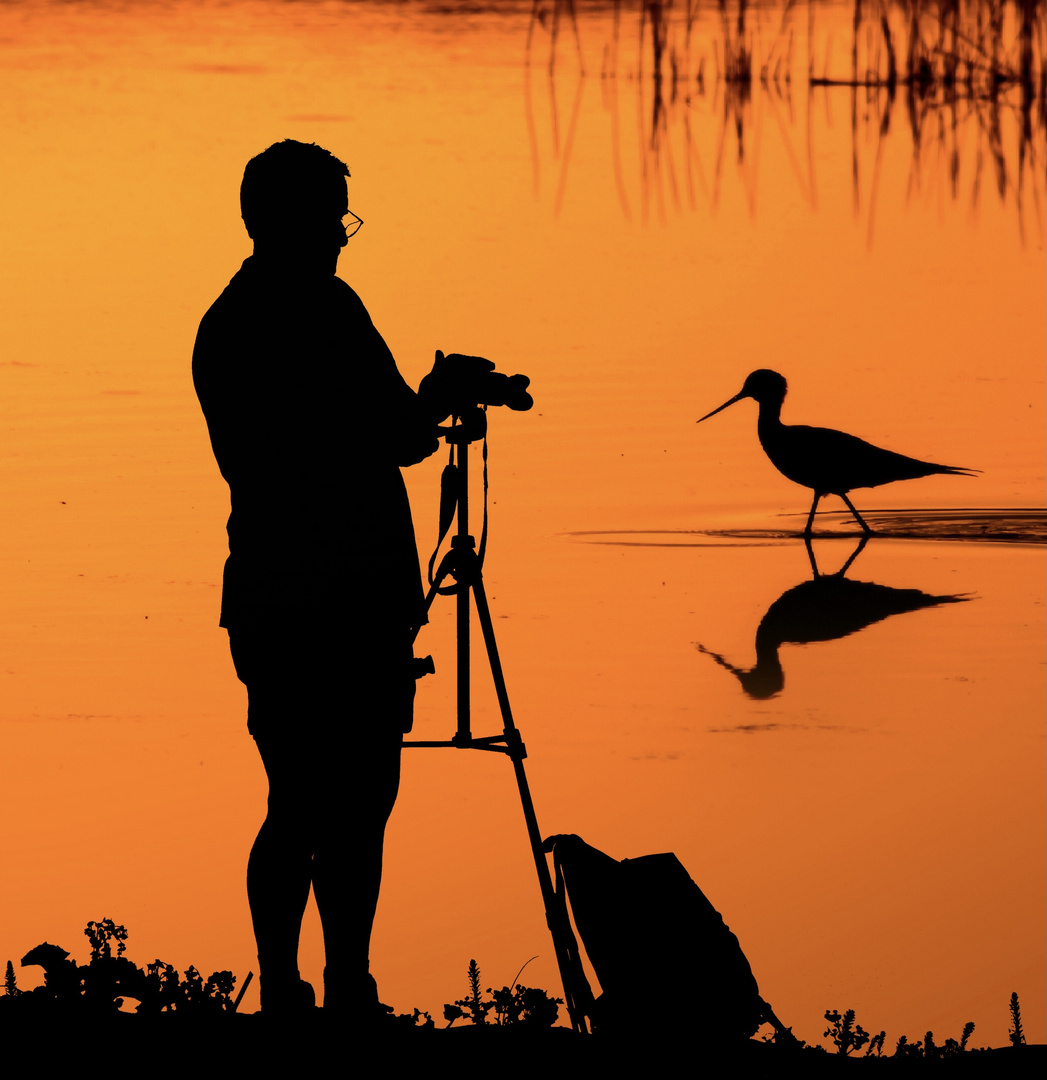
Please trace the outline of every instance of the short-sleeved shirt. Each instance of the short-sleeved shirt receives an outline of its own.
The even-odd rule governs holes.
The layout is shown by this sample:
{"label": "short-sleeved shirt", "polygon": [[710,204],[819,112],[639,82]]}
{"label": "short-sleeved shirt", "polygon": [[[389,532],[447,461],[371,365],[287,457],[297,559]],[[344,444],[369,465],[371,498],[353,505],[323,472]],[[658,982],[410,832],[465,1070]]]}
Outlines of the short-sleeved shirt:
{"label": "short-sleeved shirt", "polygon": [[399,465],[417,462],[434,448],[434,425],[399,373],[390,352],[356,293],[335,275],[296,275],[254,256],[248,259],[201,321],[193,354],[193,377],[219,467],[230,488],[229,554],[224,575],[220,625],[230,627],[298,619],[345,620],[358,628],[419,625],[424,620],[423,597],[411,512]]}

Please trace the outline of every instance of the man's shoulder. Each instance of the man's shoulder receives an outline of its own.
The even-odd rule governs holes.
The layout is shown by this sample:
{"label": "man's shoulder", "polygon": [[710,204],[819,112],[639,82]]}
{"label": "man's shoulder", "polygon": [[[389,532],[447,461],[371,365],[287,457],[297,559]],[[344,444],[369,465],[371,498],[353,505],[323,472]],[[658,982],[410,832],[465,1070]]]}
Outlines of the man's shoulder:
{"label": "man's shoulder", "polygon": [[231,349],[236,343],[242,343],[251,326],[257,322],[258,298],[252,296],[249,282],[242,266],[204,314],[199,324],[194,345],[192,360],[193,377],[199,391],[203,380],[212,380],[216,374],[216,369],[225,366]]}
{"label": "man's shoulder", "polygon": [[290,336],[299,345],[348,338],[358,341],[377,332],[365,305],[355,291],[343,280],[334,275],[304,279],[268,274],[249,257],[206,312],[200,322],[194,350],[194,366],[227,361],[231,352],[257,351],[268,352]]}
{"label": "man's shoulder", "polygon": [[310,306],[317,302],[330,304],[368,316],[365,305],[357,293],[342,279],[334,275],[301,279],[292,276],[268,274],[253,265],[253,258],[248,258],[205,314],[204,320],[235,314],[239,310],[271,305],[276,300],[281,308],[294,308],[304,304]]}
{"label": "man's shoulder", "polygon": [[251,292],[249,277],[244,270],[246,263],[235,274],[205,313],[201,321],[201,330],[207,325],[212,325],[220,321],[235,309],[244,305],[249,299]]}

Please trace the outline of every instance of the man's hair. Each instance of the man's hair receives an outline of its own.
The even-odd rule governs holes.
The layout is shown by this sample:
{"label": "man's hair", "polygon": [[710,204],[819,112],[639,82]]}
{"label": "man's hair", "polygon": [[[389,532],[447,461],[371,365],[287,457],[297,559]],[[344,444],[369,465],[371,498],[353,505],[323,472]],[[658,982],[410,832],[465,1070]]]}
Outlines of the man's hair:
{"label": "man's hair", "polygon": [[240,190],[241,214],[249,235],[255,240],[269,232],[282,231],[299,218],[307,216],[316,209],[328,210],[332,194],[339,180],[350,175],[347,165],[325,149],[315,144],[287,139],[272,145],[246,164]]}

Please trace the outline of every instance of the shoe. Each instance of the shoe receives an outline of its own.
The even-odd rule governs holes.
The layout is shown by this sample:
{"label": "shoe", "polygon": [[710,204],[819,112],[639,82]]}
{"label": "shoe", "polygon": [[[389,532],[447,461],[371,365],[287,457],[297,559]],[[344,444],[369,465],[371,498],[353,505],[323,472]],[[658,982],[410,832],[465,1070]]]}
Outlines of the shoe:
{"label": "shoe", "polygon": [[325,988],[323,1008],[325,1013],[337,1014],[357,1022],[366,1023],[382,1020],[391,1016],[393,1012],[393,1007],[380,1002],[375,979],[368,973],[354,978],[332,977],[326,967],[324,973],[324,984]]}
{"label": "shoe", "polygon": [[277,1018],[307,1015],[313,1011],[316,1005],[315,992],[311,984],[305,980],[299,979],[295,982],[267,984],[260,982],[261,1011],[265,1017]]}

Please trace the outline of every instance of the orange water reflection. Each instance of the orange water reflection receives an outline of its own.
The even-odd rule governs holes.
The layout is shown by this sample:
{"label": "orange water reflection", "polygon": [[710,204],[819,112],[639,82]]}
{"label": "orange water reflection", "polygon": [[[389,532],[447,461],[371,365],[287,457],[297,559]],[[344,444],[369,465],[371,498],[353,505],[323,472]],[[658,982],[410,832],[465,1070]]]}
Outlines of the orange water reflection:
{"label": "orange water reflection", "polygon": [[[0,369],[3,448],[2,864],[6,867],[0,961],[50,939],[77,953],[84,922],[107,914],[130,927],[130,956],[245,972],[254,965],[242,870],[265,792],[217,615],[227,502],[188,377],[196,321],[248,251],[235,203],[243,162],[279,136],[319,141],[350,160],[352,204],[367,221],[341,265],[415,384],[438,346],[485,354],[534,378],[535,412],[492,415],[492,536],[486,578],[542,828],[575,832],[618,857],[673,849],[738,932],[767,998],[800,1035],[816,1041],[826,1007],[855,1007],[864,1027],[945,1038],[974,1018],[978,1044],[1004,1043],[1009,992],[1020,990],[1030,1041],[1044,1041],[1043,573],[1039,548],[874,539],[854,569],[863,581],[977,599],[889,619],[845,640],[787,647],[787,690],[765,701],[749,699],[694,643],[743,659],[767,605],[810,572],[799,541],[632,547],[576,542],[580,530],[758,528],[806,510],[809,498],[766,463],[744,405],[698,429],[693,421],[735,391],[750,368],[771,365],[790,377],[786,420],[830,424],[915,456],[981,467],[981,478],[936,477],[871,493],[869,507],[1042,506],[1045,330],[1042,231],[1018,229],[1013,199],[954,200],[934,185],[912,195],[912,136],[898,123],[879,166],[875,226],[854,210],[848,91],[819,90],[809,115],[816,200],[795,178],[806,112],[771,122],[771,99],[753,98],[755,175],[725,167],[716,201],[696,198],[694,212],[641,215],[642,192],[626,187],[634,213],[623,215],[604,85],[559,73],[555,93],[581,90],[566,173],[567,108],[554,144],[541,97],[532,96],[538,157],[532,156],[523,52],[527,16],[472,15],[467,33],[409,7],[282,6],[183,4],[149,12],[28,4],[7,6],[0,79],[10,162],[3,176],[5,347]],[[508,763],[477,754],[412,750],[391,831],[373,965],[387,1001],[434,1010],[461,994],[469,957],[499,986],[536,952],[527,977],[551,989],[556,978]],[[453,618],[448,604],[424,633],[440,672],[420,688],[418,736],[450,734]],[[435,540],[438,461],[409,474],[421,547]],[[711,189],[721,112],[696,102],[693,137]],[[322,957],[316,921],[306,929],[304,975],[317,979]],[[496,724],[492,697],[478,690],[475,729]],[[621,185],[639,184],[642,156],[622,157]],[[843,563],[850,541],[822,541],[819,558]],[[619,108],[637,110],[636,85],[618,79]]]}

